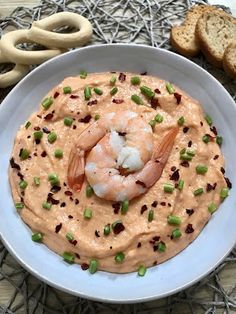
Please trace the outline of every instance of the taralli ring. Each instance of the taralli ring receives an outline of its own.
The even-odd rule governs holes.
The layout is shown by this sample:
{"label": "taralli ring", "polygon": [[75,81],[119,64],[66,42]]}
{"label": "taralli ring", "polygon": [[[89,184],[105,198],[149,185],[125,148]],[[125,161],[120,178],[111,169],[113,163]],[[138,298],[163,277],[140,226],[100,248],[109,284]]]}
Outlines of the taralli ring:
{"label": "taralli ring", "polygon": [[[29,72],[29,66],[27,65],[15,64],[14,68],[11,70],[3,74],[0,74],[0,88],[5,88],[15,84]],[[11,61],[4,56],[0,50],[0,64],[9,63],[11,63]]]}
{"label": "taralli ring", "polygon": [[[91,23],[87,19],[80,15],[75,13],[69,12],[61,12],[48,17],[41,20],[33,22],[33,23],[28,35],[30,39],[45,46],[51,45],[52,47],[69,48],[81,46],[88,42],[92,35],[92,27]],[[77,32],[65,34],[53,32],[50,30],[67,25],[79,29]]]}
{"label": "taralli ring", "polygon": [[16,45],[27,42],[27,43],[31,43],[36,42],[28,38],[29,30],[17,30],[7,33],[2,36],[0,43],[0,48],[3,54],[7,56],[8,59],[14,63],[19,64],[24,64],[29,65],[36,64],[40,64],[64,52],[64,50],[58,49],[50,49],[35,51],[29,51],[17,49]]}

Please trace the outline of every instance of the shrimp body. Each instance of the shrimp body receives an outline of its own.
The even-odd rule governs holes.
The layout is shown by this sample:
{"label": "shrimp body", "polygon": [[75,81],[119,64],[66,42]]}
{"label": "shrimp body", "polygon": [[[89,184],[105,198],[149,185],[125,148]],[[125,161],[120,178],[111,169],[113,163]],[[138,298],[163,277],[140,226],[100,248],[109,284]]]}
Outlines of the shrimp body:
{"label": "shrimp body", "polygon": [[[137,113],[130,111],[119,111],[121,112],[107,114],[84,130],[79,136],[78,143],[71,151],[68,170],[68,182],[70,187],[78,191],[82,188],[85,173],[87,180],[92,187],[96,195],[107,200],[119,201],[130,200],[144,193],[159,179],[172,148],[177,131],[176,128],[169,132],[165,137],[157,149],[153,149],[153,135],[151,126],[142,119]],[[90,150],[85,163],[85,153]]]}

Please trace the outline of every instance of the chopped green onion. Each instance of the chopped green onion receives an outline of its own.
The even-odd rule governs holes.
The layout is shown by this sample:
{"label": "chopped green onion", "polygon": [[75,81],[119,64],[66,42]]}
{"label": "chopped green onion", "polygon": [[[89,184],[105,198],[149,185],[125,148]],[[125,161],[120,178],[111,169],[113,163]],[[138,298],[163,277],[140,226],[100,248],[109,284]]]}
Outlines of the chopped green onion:
{"label": "chopped green onion", "polygon": [[196,169],[197,174],[204,174],[208,171],[208,167],[204,165],[197,165],[195,169]]}
{"label": "chopped green onion", "polygon": [[83,70],[81,71],[80,72],[80,77],[81,79],[85,79],[87,76],[87,72]]}
{"label": "chopped green onion", "polygon": [[52,186],[57,185],[60,183],[59,179],[57,174],[53,173],[51,173],[48,175],[48,179]]}
{"label": "chopped green onion", "polygon": [[25,181],[23,180],[19,182],[19,185],[20,189],[25,190],[23,189],[27,189],[26,188],[28,185],[29,184]]}
{"label": "chopped green onion", "polygon": [[30,127],[31,123],[29,120],[25,125],[25,128],[28,129]]}
{"label": "chopped green onion", "polygon": [[37,233],[32,234],[32,235],[31,237],[32,241],[37,242],[42,242],[43,238],[43,234],[39,232]]}
{"label": "chopped green onion", "polygon": [[115,75],[112,75],[112,76],[110,80],[110,85],[114,86],[116,82],[116,78],[117,79]]}
{"label": "chopped green onion", "polygon": [[100,89],[96,87],[95,86],[94,91],[97,95],[102,95],[103,93],[104,92]]}
{"label": "chopped green onion", "polygon": [[90,99],[92,95],[91,92],[91,88],[88,86],[86,86],[84,90],[84,94],[85,100],[89,100]]}
{"label": "chopped green onion", "polygon": [[178,183],[178,188],[179,190],[183,190],[184,184],[184,180],[180,179]]}
{"label": "chopped green onion", "polygon": [[184,149],[181,149],[180,154],[181,155],[186,153],[186,148],[182,148]]}
{"label": "chopped green onion", "polygon": [[38,186],[40,185],[40,178],[38,177],[34,177],[33,180],[35,185]]}
{"label": "chopped green onion", "polygon": [[215,203],[213,203],[213,202],[208,205],[208,210],[211,214],[216,211],[217,207]]}
{"label": "chopped green onion", "polygon": [[136,94],[134,94],[131,96],[131,100],[135,102],[135,103],[139,105],[143,105],[143,101],[142,101],[141,97]]}
{"label": "chopped green onion", "polygon": [[206,144],[210,142],[210,138],[209,135],[205,134],[202,138],[202,141],[206,143]]}
{"label": "chopped green onion", "polygon": [[185,153],[180,155],[180,159],[183,160],[191,161],[192,160],[192,156],[188,155],[190,154]]}
{"label": "chopped green onion", "polygon": [[53,104],[53,100],[52,97],[48,97],[50,98],[45,98],[42,103],[42,107],[43,106],[45,110],[49,109],[52,104]]}
{"label": "chopped green onion", "polygon": [[155,120],[151,120],[150,119],[149,124],[151,127],[155,127],[156,123],[156,121]]}
{"label": "chopped green onion", "polygon": [[178,125],[181,126],[184,124],[185,120],[185,119],[182,115],[177,121]]}
{"label": "chopped green onion", "polygon": [[116,87],[112,88],[110,91],[110,95],[112,95],[112,96],[116,94],[118,92],[118,88]]}
{"label": "chopped green onion", "polygon": [[65,117],[64,120],[64,125],[69,126],[71,126],[73,122],[73,119],[69,117]]}
{"label": "chopped green onion", "polygon": [[100,115],[98,114],[97,113],[94,117],[95,122],[96,121],[100,119]]}
{"label": "chopped green onion", "polygon": [[129,206],[129,200],[126,200],[122,202],[121,208],[121,212],[122,214],[126,214],[128,210]]}
{"label": "chopped green onion", "polygon": [[63,93],[66,94],[71,94],[72,90],[70,86],[67,86],[63,88]]}
{"label": "chopped green onion", "polygon": [[148,215],[148,222],[152,222],[154,218],[154,210],[149,210]]}
{"label": "chopped green onion", "polygon": [[34,139],[37,140],[41,140],[43,136],[43,132],[41,131],[37,131],[33,133]]}
{"label": "chopped green onion", "polygon": [[166,88],[169,93],[169,94],[173,94],[175,91],[174,87],[173,86],[170,82],[167,82],[166,84]]}
{"label": "chopped green onion", "polygon": [[142,86],[141,85],[140,90],[142,93],[143,94],[147,97],[150,98],[154,97],[155,94],[154,91],[152,91],[149,87],[145,86]]}
{"label": "chopped green onion", "polygon": [[74,263],[74,261],[75,257],[73,253],[68,252],[64,252],[62,255],[63,259],[68,263],[70,264]]}
{"label": "chopped green onion", "polygon": [[54,152],[54,156],[57,158],[62,158],[63,156],[63,151],[60,149],[56,149]]}
{"label": "chopped green onion", "polygon": [[136,76],[132,76],[134,77],[131,77],[131,84],[134,85],[139,85],[141,81],[140,77]]}
{"label": "chopped green onion", "polygon": [[86,197],[89,197],[87,198],[91,197],[94,193],[94,192],[93,188],[89,185],[87,185],[86,190]]}
{"label": "chopped green onion", "polygon": [[122,252],[118,252],[115,257],[115,261],[118,263],[122,263],[123,262],[125,258],[125,254]]}
{"label": "chopped green onion", "polygon": [[216,138],[216,142],[220,147],[222,145],[223,141],[223,137],[219,136],[217,136]]}
{"label": "chopped green onion", "polygon": [[90,219],[91,219],[93,214],[92,215],[92,210],[89,208],[85,208],[83,216],[85,217],[83,218]]}
{"label": "chopped green onion", "polygon": [[110,229],[111,231],[110,226],[110,224],[107,224],[104,228],[104,235],[109,235],[110,233]]}
{"label": "chopped green onion", "polygon": [[195,150],[193,150],[187,149],[186,152],[186,154],[192,157],[194,157],[196,153]]}
{"label": "chopped green onion", "polygon": [[138,270],[138,275],[142,277],[146,274],[147,268],[143,265],[141,265]]}
{"label": "chopped green onion", "polygon": [[158,251],[161,252],[165,252],[166,250],[166,244],[165,243],[161,241],[161,242],[158,243]]}
{"label": "chopped green onion", "polygon": [[25,160],[29,157],[30,153],[27,149],[22,149],[20,152],[20,158],[21,160]]}
{"label": "chopped green onion", "polygon": [[22,203],[15,203],[15,208],[18,209],[23,209],[24,208],[24,204]]}
{"label": "chopped green onion", "polygon": [[165,183],[164,186],[164,192],[168,193],[172,193],[174,190],[174,185],[170,183]]}
{"label": "chopped green onion", "polygon": [[194,196],[196,196],[200,195],[204,192],[203,188],[199,188],[197,189],[193,192]]}
{"label": "chopped green onion", "polygon": [[172,232],[172,238],[178,238],[182,236],[182,235],[181,231],[177,228],[178,229],[174,229]]}
{"label": "chopped green onion", "polygon": [[224,199],[229,196],[229,188],[225,187],[226,188],[222,188],[220,192],[220,196],[223,200]]}
{"label": "chopped green onion", "polygon": [[213,122],[212,118],[207,114],[205,115],[205,119],[209,126],[211,126]]}
{"label": "chopped green onion", "polygon": [[95,259],[91,259],[89,265],[89,271],[92,275],[93,274],[97,271],[98,265],[98,261]]}
{"label": "chopped green onion", "polygon": [[157,114],[154,119],[157,123],[159,123],[163,122],[163,118],[164,119],[162,115],[161,114]]}
{"label": "chopped green onion", "polygon": [[73,241],[74,237],[73,234],[69,233],[68,234],[67,232],[66,237],[68,241]]}
{"label": "chopped green onion", "polygon": [[54,132],[50,132],[48,135],[48,142],[52,144],[53,143],[55,142],[57,138],[57,134]]}
{"label": "chopped green onion", "polygon": [[52,206],[52,204],[48,202],[43,202],[42,205],[43,208],[47,210],[50,210]]}
{"label": "chopped green onion", "polygon": [[181,218],[177,216],[173,215],[169,215],[167,218],[168,223],[171,224],[180,225],[181,223]]}

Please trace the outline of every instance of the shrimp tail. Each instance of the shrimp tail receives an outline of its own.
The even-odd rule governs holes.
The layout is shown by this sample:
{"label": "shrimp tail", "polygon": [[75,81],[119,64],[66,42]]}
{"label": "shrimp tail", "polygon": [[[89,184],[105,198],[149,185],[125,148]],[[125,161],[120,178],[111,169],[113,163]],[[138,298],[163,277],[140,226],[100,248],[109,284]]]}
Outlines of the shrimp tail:
{"label": "shrimp tail", "polygon": [[70,153],[69,160],[69,164],[67,174],[67,179],[69,187],[74,190],[79,192],[81,189],[84,181],[85,165],[85,155],[84,151],[75,146],[76,147],[73,147]]}

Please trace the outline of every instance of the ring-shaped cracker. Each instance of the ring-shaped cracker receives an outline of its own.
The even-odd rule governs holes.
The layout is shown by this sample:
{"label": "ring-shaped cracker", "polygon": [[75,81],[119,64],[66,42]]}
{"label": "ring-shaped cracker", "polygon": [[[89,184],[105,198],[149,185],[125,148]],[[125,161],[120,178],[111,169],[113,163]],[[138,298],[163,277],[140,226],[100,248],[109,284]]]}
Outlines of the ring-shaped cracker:
{"label": "ring-shaped cracker", "polygon": [[[48,46],[64,48],[69,48],[81,46],[87,43],[90,39],[92,35],[92,27],[91,23],[87,19],[80,15],[75,13],[69,12],[61,12],[45,18],[39,21],[34,21],[31,28],[29,31],[29,38],[34,41],[43,45]],[[51,30],[61,27],[66,25],[80,29],[76,32],[66,34],[53,32]]]}
{"label": "ring-shaped cracker", "polygon": [[[29,66],[27,65],[15,64],[14,68],[11,70],[3,74],[0,73],[0,88],[5,88],[15,84],[29,72]],[[4,56],[0,50],[0,64],[7,63],[11,63],[11,61]]]}
{"label": "ring-shaped cracker", "polygon": [[18,44],[27,42],[28,43],[36,43],[28,37],[29,30],[14,30],[16,31],[9,32],[3,35],[0,42],[0,48],[3,54],[7,56],[8,59],[14,63],[19,64],[24,64],[29,65],[36,64],[40,64],[64,52],[64,50],[56,49],[48,49],[44,50],[32,51],[21,50],[15,47]]}

